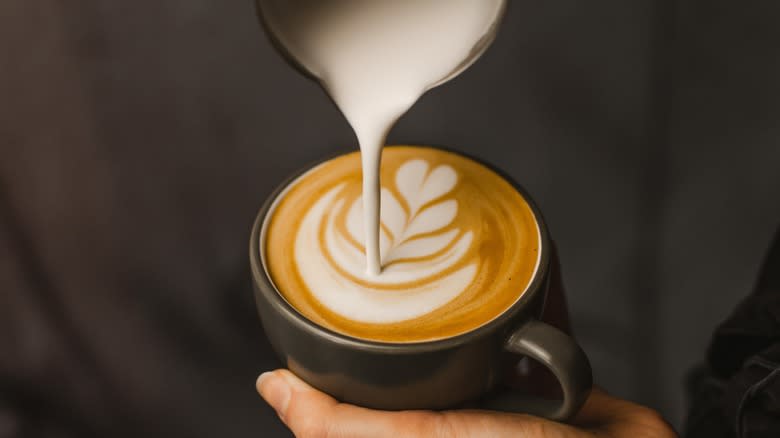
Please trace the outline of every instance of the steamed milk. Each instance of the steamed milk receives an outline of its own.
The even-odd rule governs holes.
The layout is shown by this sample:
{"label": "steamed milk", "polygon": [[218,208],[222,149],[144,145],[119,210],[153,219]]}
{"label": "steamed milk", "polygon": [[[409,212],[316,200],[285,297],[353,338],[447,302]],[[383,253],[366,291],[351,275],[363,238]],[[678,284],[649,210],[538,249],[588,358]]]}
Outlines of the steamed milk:
{"label": "steamed milk", "polygon": [[[380,160],[386,135],[394,124],[419,98],[426,91],[465,67],[462,63],[488,33],[504,5],[504,0],[397,0],[387,1],[353,0],[284,0],[264,3],[264,14],[268,24],[295,58],[308,70],[317,76],[354,129],[360,145],[362,165],[362,225],[365,236],[365,254],[362,261],[350,260],[350,271],[364,270],[371,276],[378,276],[386,260],[382,260],[380,224]],[[442,171],[427,179],[430,188],[453,184],[451,172]],[[376,278],[381,282],[395,282],[400,274],[389,273]],[[394,224],[400,217],[388,218]]]}
{"label": "steamed milk", "polygon": [[449,337],[472,330],[500,315],[522,295],[533,277],[538,262],[539,232],[532,210],[514,187],[490,169],[463,156],[434,148],[393,146],[385,149],[381,171],[381,195],[380,256],[384,264],[382,275],[368,275],[364,268],[365,252],[361,160],[357,152],[341,156],[321,164],[297,179],[278,197],[271,210],[262,238],[265,242],[264,262],[276,287],[289,303],[309,319],[321,325],[354,337],[391,342],[419,342]]}
{"label": "steamed milk", "polygon": [[274,284],[287,301],[308,318],[324,326],[355,337],[391,342],[417,342],[443,338],[473,330],[501,314],[518,299],[530,282],[538,262],[539,231],[530,208],[514,188],[493,171],[462,156],[430,148],[406,147],[382,149],[389,130],[425,91],[461,72],[473,51],[478,51],[505,5],[503,0],[281,0],[262,4],[266,22],[297,61],[317,77],[351,124],[359,141],[360,151],[324,163],[292,183],[274,204],[264,234],[265,261]]}

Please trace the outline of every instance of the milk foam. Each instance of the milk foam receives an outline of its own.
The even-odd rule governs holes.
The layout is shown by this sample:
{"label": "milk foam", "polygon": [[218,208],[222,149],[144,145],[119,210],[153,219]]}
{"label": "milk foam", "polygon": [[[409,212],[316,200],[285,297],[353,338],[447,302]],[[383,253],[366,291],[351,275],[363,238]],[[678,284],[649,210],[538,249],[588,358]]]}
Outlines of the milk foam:
{"label": "milk foam", "polygon": [[[505,4],[505,0],[399,0],[377,1],[355,0],[282,0],[268,3],[264,11],[268,24],[291,53],[304,67],[317,76],[352,126],[360,144],[363,173],[362,226],[354,218],[351,230],[364,235],[365,261],[361,263],[345,256],[351,273],[359,267],[372,276],[379,275],[383,263],[392,260],[385,257],[382,244],[388,237],[382,234],[380,224],[380,210],[393,203],[384,199],[385,192],[380,192],[379,170],[383,146],[388,132],[398,119],[429,89],[449,79],[465,67],[463,63],[490,31]],[[394,212],[381,215],[386,224],[395,224]],[[436,213],[451,214],[452,206],[444,206]],[[424,217],[415,226],[424,227],[432,222]],[[364,308],[357,308],[352,316],[368,314]],[[388,278],[396,278],[395,270],[387,269]],[[415,248],[425,246],[428,241],[417,241]],[[434,246],[442,242],[435,239],[428,242]],[[319,272],[325,282],[329,273]],[[424,190],[410,182],[409,187]]]}
{"label": "milk foam", "polygon": [[338,332],[359,338],[391,342],[417,342],[450,337],[479,327],[502,313],[514,303],[531,282],[539,262],[540,235],[533,212],[520,193],[509,183],[489,168],[458,154],[427,147],[398,146],[385,149],[382,170],[382,214],[379,249],[384,268],[381,275],[373,276],[365,271],[365,235],[363,231],[361,155],[355,152],[337,157],[312,168],[285,188],[271,206],[261,236],[263,251],[261,256],[274,285],[287,302],[311,321]]}
{"label": "milk foam", "polygon": [[[361,196],[348,205],[343,196],[344,183],[326,192],[305,215],[295,238],[294,257],[303,281],[316,299],[333,312],[355,321],[374,323],[394,323],[424,315],[444,305],[463,292],[472,282],[477,271],[476,261],[453,270],[463,259],[474,241],[473,233],[450,227],[458,212],[458,201],[448,196],[458,182],[458,176],[452,167],[443,164],[432,169],[424,160],[409,160],[399,167],[395,179],[395,186],[400,199],[388,188],[382,188],[380,256],[385,269],[380,277],[367,274],[365,267],[362,201]],[[343,217],[343,225],[337,222]]]}

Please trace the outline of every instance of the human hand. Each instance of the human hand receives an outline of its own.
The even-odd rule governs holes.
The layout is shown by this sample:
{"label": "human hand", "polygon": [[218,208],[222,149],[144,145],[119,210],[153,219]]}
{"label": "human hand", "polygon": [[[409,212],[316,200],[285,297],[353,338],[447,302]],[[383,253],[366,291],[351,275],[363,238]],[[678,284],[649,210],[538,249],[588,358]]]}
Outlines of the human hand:
{"label": "human hand", "polygon": [[[256,386],[262,397],[275,409],[282,420],[298,438],[322,437],[331,438],[368,437],[372,438],[439,437],[586,438],[672,438],[677,436],[659,414],[648,408],[610,396],[603,391],[595,388],[579,413],[570,423],[564,424],[528,415],[479,410],[431,411],[409,411],[389,412],[372,410],[342,403],[308,385],[286,369],[260,375]],[[557,379],[543,366],[535,362],[527,362],[525,371],[509,368],[510,375],[504,377],[510,387],[522,388],[532,394],[548,397],[561,396]],[[568,311],[557,253],[553,247],[551,270],[551,283],[542,320],[570,334]]]}
{"label": "human hand", "polygon": [[505,437],[522,438],[673,438],[677,436],[659,414],[648,408],[613,397],[595,388],[579,414],[568,424],[559,423],[528,415],[479,410],[427,411],[378,411],[341,403],[329,396],[313,388],[285,369],[261,374],[257,382],[258,393],[274,408],[281,419],[298,438],[395,438],[414,437],[437,438],[481,437],[500,438]]}

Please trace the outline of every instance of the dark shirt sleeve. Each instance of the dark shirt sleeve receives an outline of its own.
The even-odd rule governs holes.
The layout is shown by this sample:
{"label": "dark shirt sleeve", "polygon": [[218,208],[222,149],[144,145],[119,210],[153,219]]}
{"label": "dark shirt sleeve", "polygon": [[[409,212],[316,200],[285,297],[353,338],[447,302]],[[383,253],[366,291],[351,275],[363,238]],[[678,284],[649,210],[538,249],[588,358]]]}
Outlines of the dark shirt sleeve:
{"label": "dark shirt sleeve", "polygon": [[686,431],[687,436],[693,438],[706,437],[710,438],[725,437],[751,438],[780,437],[780,231],[775,238],[765,262],[754,292],[743,301],[728,319],[719,326],[715,333],[707,355],[707,364],[691,372],[688,388],[691,398],[691,404]]}

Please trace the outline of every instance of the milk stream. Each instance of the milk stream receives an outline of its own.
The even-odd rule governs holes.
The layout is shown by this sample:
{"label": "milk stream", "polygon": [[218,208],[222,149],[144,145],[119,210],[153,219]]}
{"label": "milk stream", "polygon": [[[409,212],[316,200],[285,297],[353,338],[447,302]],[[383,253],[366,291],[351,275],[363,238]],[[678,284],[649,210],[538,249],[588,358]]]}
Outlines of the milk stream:
{"label": "milk stream", "polygon": [[380,179],[379,172],[383,147],[387,134],[399,118],[429,89],[449,79],[465,67],[463,63],[490,31],[504,7],[504,0],[281,0],[265,7],[264,14],[267,22],[293,57],[318,78],[353,128],[360,146],[363,176],[362,186],[366,260],[366,269],[369,275],[378,276],[383,268],[380,258]]}

